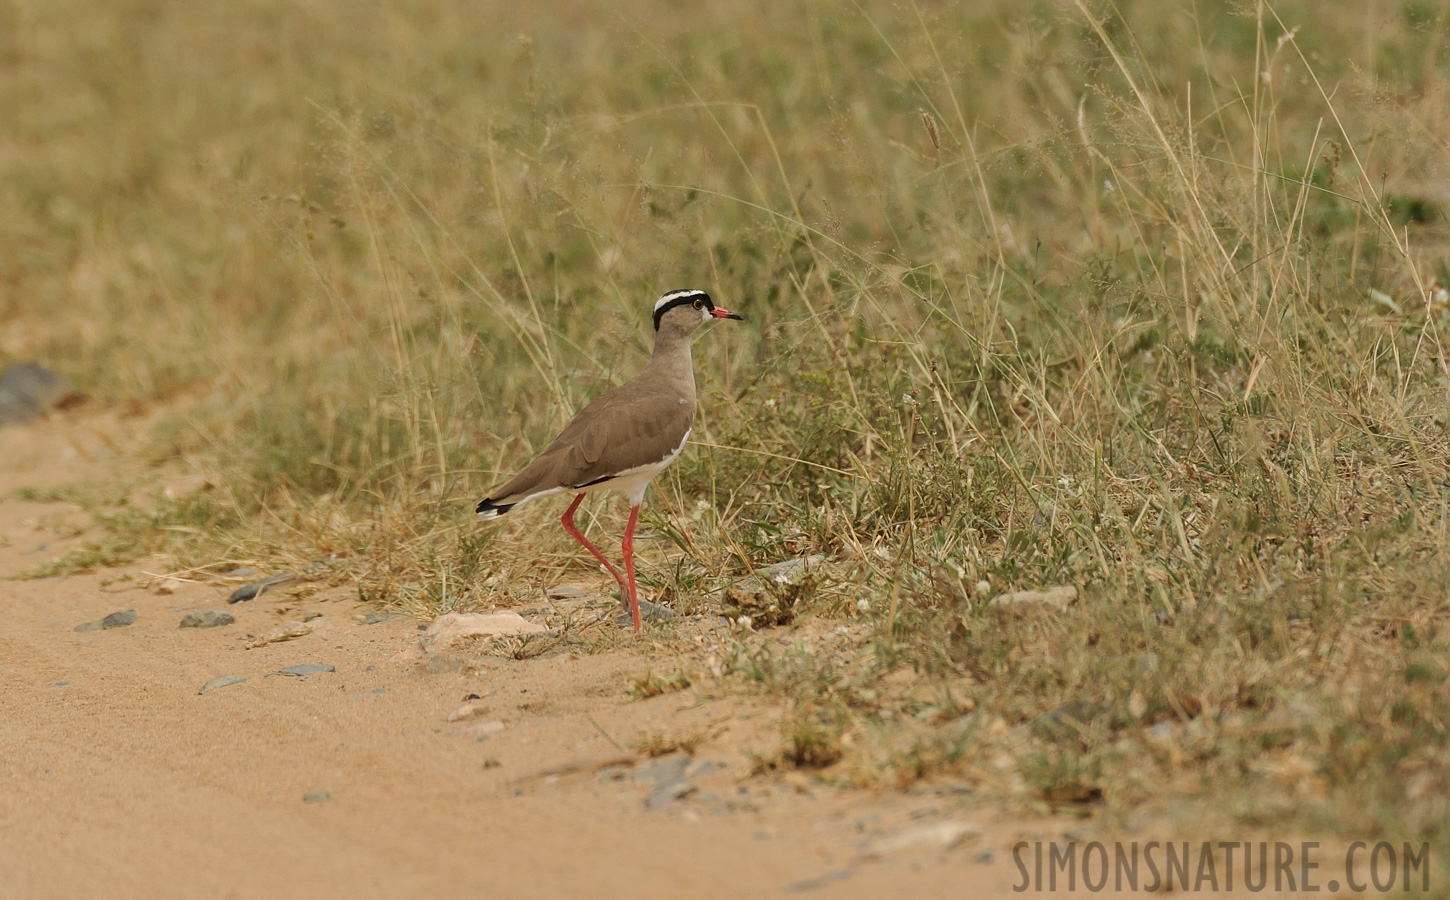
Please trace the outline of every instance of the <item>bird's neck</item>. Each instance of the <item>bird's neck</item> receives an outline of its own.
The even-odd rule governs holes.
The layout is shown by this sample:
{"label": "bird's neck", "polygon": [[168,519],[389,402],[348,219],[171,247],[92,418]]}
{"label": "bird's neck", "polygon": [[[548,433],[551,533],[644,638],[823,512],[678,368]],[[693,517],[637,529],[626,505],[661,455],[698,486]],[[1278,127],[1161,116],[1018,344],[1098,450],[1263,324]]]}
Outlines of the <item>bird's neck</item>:
{"label": "bird's neck", "polygon": [[657,337],[652,355],[647,367],[670,381],[679,385],[685,393],[693,398],[694,392],[694,381],[690,336],[666,332],[661,332]]}

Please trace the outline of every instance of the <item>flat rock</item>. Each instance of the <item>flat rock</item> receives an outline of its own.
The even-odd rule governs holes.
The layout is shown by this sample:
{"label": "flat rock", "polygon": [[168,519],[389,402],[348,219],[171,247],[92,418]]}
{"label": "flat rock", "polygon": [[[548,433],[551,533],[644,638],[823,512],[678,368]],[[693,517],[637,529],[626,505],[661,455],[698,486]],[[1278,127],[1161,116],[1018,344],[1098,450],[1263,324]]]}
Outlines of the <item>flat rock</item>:
{"label": "flat rock", "polygon": [[836,882],[842,881],[853,876],[857,871],[852,868],[835,870],[816,877],[794,882],[785,886],[782,892],[787,894],[802,893],[816,890]]}
{"label": "flat rock", "polygon": [[871,857],[913,848],[927,848],[941,850],[951,849],[967,837],[981,834],[987,829],[979,823],[956,820],[950,820],[908,829],[897,834],[870,842],[864,848],[864,855]]}
{"label": "flat rock", "polygon": [[280,676],[303,677],[313,674],[335,672],[335,666],[322,664],[299,664],[283,668],[267,674],[270,676],[275,675]]}
{"label": "flat rock", "polygon": [[238,684],[245,683],[247,679],[243,676],[232,674],[227,674],[216,677],[210,680],[203,685],[198,692],[199,695],[203,695],[211,691]]}
{"label": "flat rock", "polygon": [[319,803],[328,802],[333,799],[329,791],[323,790],[318,790],[307,794],[301,799],[306,803]]}
{"label": "flat rock", "polygon": [[506,726],[501,720],[494,719],[471,724],[458,730],[456,734],[463,736],[470,736],[479,737],[491,735],[505,730]]}
{"label": "flat rock", "polygon": [[96,630],[119,628],[129,626],[135,623],[137,616],[134,610],[126,610],[110,614],[99,620],[83,624],[75,627],[74,632],[84,632]]}
{"label": "flat rock", "polygon": [[179,628],[208,628],[229,625],[235,623],[235,618],[229,613],[213,610],[204,610],[188,613],[180,622]]}
{"label": "flat rock", "polygon": [[573,585],[558,585],[547,590],[547,594],[548,598],[557,600],[568,599],[579,599],[587,596],[587,591],[579,586]]}
{"label": "flat rock", "polygon": [[419,646],[425,650],[440,650],[476,637],[543,633],[547,630],[541,625],[529,622],[515,612],[507,611],[492,614],[472,613],[447,613],[433,620],[419,638]]}
{"label": "flat rock", "polygon": [[379,610],[375,610],[362,615],[355,616],[355,620],[360,624],[367,625],[374,625],[383,623],[399,616],[397,614]]}
{"label": "flat rock", "polygon": [[301,622],[294,621],[281,624],[273,628],[263,635],[250,638],[244,645],[245,649],[254,649],[274,643],[289,641],[312,633],[312,626]]}

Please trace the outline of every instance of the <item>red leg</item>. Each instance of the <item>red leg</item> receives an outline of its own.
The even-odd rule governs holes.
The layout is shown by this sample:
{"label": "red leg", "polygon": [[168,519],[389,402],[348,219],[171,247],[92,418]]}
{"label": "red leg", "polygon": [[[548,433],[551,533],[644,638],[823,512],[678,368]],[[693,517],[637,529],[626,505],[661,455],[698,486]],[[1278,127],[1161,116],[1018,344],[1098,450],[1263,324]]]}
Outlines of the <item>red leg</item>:
{"label": "red leg", "polygon": [[634,504],[631,509],[625,534],[622,543],[622,547],[628,582],[628,602],[636,633],[641,631],[641,616],[637,596],[633,559],[633,538],[640,507]]}
{"label": "red leg", "polygon": [[574,524],[573,515],[584,498],[585,493],[579,493],[563,515],[561,521],[566,531],[588,550],[610,573],[619,584],[623,593],[628,594],[628,588],[625,580],[618,571],[602,554],[598,549],[587,540]]}

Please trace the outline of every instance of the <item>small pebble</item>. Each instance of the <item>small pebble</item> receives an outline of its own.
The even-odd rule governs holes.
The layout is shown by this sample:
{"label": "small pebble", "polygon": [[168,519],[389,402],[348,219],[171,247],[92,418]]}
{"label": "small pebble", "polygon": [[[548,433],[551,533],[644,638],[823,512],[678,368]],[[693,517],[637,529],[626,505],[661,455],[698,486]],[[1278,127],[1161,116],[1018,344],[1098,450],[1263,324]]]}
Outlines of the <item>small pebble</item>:
{"label": "small pebble", "polygon": [[229,613],[213,610],[205,610],[189,613],[181,620],[179,628],[208,628],[229,625],[235,622],[234,616]]}
{"label": "small pebble", "polygon": [[322,803],[331,801],[333,799],[329,791],[323,790],[319,790],[307,794],[301,799],[306,803]]}

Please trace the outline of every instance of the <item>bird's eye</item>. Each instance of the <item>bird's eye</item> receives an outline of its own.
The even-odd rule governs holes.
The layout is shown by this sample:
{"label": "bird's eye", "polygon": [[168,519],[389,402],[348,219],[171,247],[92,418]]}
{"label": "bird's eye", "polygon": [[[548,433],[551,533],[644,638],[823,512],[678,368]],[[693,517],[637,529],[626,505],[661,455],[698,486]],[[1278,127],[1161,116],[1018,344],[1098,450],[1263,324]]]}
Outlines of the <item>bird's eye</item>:
{"label": "bird's eye", "polygon": [[698,310],[703,308],[704,303],[702,299],[695,299],[692,304],[694,308]]}

